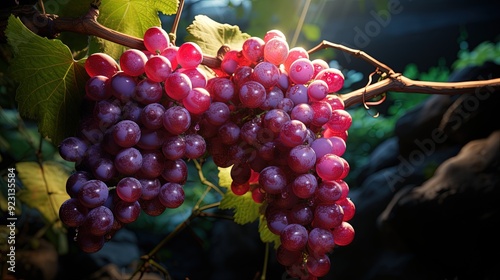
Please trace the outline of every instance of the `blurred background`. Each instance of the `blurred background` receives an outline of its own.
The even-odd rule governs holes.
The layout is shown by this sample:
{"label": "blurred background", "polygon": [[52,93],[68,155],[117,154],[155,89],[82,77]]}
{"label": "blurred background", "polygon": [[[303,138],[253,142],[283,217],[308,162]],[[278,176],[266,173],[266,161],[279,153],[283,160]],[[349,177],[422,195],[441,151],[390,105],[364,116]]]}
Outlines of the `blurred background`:
{"label": "blurred background", "polygon": [[[498,230],[500,209],[498,205],[500,164],[497,107],[500,101],[496,90],[483,95],[471,94],[459,96],[430,96],[425,94],[389,93],[385,102],[368,110],[360,105],[348,108],[353,120],[344,156],[352,169],[346,180],[351,188],[350,196],[358,208],[352,223],[356,231],[356,238],[350,246],[336,248],[331,255],[332,270],[324,279],[360,280],[389,279],[499,279]],[[186,35],[185,29],[197,15],[203,14],[218,22],[239,26],[243,32],[262,38],[268,30],[278,29],[284,32],[291,47],[299,46],[310,49],[324,40],[361,50],[410,78],[429,81],[457,81],[486,79],[500,76],[500,1],[476,0],[447,0],[425,1],[399,0],[273,0],[186,0],[177,36],[178,46]],[[135,263],[188,215],[191,208],[186,207],[173,214],[154,219],[143,219],[122,230],[98,253],[88,255],[80,252],[69,242],[69,253],[63,256],[55,250],[56,239],[36,236],[44,226],[37,212],[26,208],[23,223],[27,249],[23,256],[28,264],[18,279],[128,279]],[[260,242],[256,224],[238,225],[228,220],[205,218],[195,220],[179,235],[165,245],[158,255],[157,261],[165,267],[173,279],[209,280],[259,279],[264,263],[265,246]],[[21,153],[25,159],[35,158],[39,143],[35,125],[28,122],[21,130],[13,117],[2,110],[0,149],[3,169]],[[323,59],[344,73],[347,80],[341,94],[366,86],[369,74],[375,70],[364,61],[329,48],[318,52],[311,57]],[[265,279],[289,279],[271,253]],[[0,87],[2,106],[14,103],[10,90],[15,86],[2,76]],[[173,16],[162,16],[163,28],[169,31],[173,21]],[[437,128],[444,133],[446,140],[437,142],[432,136]],[[57,150],[45,142],[44,154],[54,154]],[[142,279],[161,279],[155,274],[148,274]],[[67,237],[70,241],[74,233],[70,232]]]}

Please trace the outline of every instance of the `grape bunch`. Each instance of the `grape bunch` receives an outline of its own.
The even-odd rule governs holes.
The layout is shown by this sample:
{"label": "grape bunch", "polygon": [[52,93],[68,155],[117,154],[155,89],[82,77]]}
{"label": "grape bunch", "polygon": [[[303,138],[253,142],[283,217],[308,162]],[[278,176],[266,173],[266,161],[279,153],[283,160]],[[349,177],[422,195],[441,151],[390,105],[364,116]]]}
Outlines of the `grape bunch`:
{"label": "grape bunch", "polygon": [[190,41],[177,46],[170,42],[168,34],[159,27],[151,27],[143,35],[145,50],[129,49],[123,52],[118,61],[103,53],[94,53],[86,59],[85,68],[90,77],[87,82],[83,117],[78,135],[64,139],[59,146],[61,158],[75,163],[75,172],[68,178],[66,188],[70,198],[62,204],[59,215],[64,224],[77,229],[76,242],[84,252],[96,252],[125,224],[135,221],[141,212],[154,216],[162,214],[166,209],[179,207],[184,201],[183,185],[187,179],[187,160],[211,157],[218,167],[231,167],[231,192],[239,196],[250,192],[254,202],[261,204],[268,229],[281,238],[276,253],[278,262],[284,266],[290,276],[302,279],[316,279],[327,274],[330,269],[329,255],[335,246],[346,246],[354,239],[354,230],[348,222],[354,215],[355,206],[348,197],[349,187],[343,179],[349,174],[349,165],[343,156],[352,119],[337,92],[343,87],[344,79],[342,72],[320,59],[310,60],[308,52],[300,47],[289,48],[284,34],[278,30],[269,30],[263,38],[253,37],[246,39],[240,49],[221,48],[221,66],[208,71],[201,67],[204,56],[199,45]]}

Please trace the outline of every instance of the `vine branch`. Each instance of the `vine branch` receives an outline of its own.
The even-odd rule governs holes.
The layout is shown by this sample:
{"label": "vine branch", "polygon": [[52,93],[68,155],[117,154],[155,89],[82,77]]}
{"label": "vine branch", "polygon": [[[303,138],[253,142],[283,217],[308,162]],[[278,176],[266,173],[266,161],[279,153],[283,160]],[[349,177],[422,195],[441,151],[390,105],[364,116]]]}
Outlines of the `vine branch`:
{"label": "vine branch", "polygon": [[[382,95],[389,91],[396,92],[450,95],[489,92],[500,89],[500,78],[477,81],[453,82],[442,82],[416,81],[396,72],[388,66],[361,50],[354,49],[327,41],[323,41],[308,52],[313,53],[328,48],[336,49],[363,60],[375,67],[380,73],[385,74],[384,79],[348,93],[339,94],[345,104],[346,108],[362,103]],[[72,32],[99,37],[130,48],[145,49],[142,39],[107,28],[97,21],[99,14],[98,6],[93,5],[89,10],[87,14],[78,18],[60,18],[55,15],[40,14],[36,9],[26,7],[13,10],[13,14],[18,15],[26,26],[39,35],[51,38],[56,37],[59,32]],[[205,55],[202,64],[213,69],[220,68],[221,58]],[[173,25],[172,32],[176,31],[177,26]],[[40,22],[47,23],[41,27]]]}

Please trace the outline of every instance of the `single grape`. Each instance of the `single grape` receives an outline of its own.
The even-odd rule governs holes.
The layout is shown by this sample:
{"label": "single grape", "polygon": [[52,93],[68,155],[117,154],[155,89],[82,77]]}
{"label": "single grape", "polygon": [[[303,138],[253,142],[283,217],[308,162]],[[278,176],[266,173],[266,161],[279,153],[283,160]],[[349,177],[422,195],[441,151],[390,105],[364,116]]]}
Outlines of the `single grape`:
{"label": "single grape", "polygon": [[68,137],[63,140],[59,145],[58,150],[59,148],[59,153],[63,159],[67,161],[76,162],[80,162],[84,159],[85,153],[88,147],[87,143],[81,139],[77,137]]}
{"label": "single grape", "polygon": [[342,223],[334,228],[333,227],[332,233],[334,237],[335,244],[341,246],[345,246],[350,244],[354,239],[355,233],[354,229],[350,223],[343,221]]}
{"label": "single grape", "polygon": [[110,180],[115,177],[117,173],[117,169],[115,168],[114,163],[112,159],[107,157],[102,157],[104,158],[99,158],[92,167],[91,169],[92,173],[96,180],[97,179],[106,182]]}
{"label": "single grape", "polygon": [[212,82],[210,87],[210,91],[209,91],[214,101],[219,102],[225,102],[229,101],[233,99],[235,94],[235,90],[233,82],[227,78],[219,78],[215,77],[217,78],[212,78]]}
{"label": "single grape", "polygon": [[335,181],[331,181],[323,180],[319,185],[317,190],[316,193],[316,197],[319,201],[320,202],[330,204],[335,203],[339,202],[338,201],[342,196],[342,187],[339,183]]}
{"label": "single grape", "polygon": [[231,112],[229,107],[226,103],[220,102],[212,102],[209,107],[207,111],[204,114],[206,120],[212,125],[216,126],[220,126],[228,121],[229,121]]}
{"label": "single grape", "polygon": [[289,46],[285,39],[280,36],[276,36],[268,40],[264,39],[265,43],[264,50],[264,60],[269,62],[277,66],[278,66],[285,62],[289,52]]}
{"label": "single grape", "polygon": [[309,103],[307,91],[307,87],[303,84],[293,84],[295,85],[289,87],[285,93],[285,96],[293,101],[295,105],[302,103]]}
{"label": "single grape", "polygon": [[326,180],[339,180],[344,171],[344,164],[340,157],[333,154],[326,154],[318,159],[316,163],[316,172],[321,179]]}
{"label": "single grape", "polygon": [[136,201],[141,197],[142,191],[142,186],[139,180],[133,177],[124,177],[117,183],[116,188],[116,192],[119,198],[124,201],[127,202],[132,202]]}
{"label": "single grape", "polygon": [[89,55],[85,61],[84,67],[87,73],[90,77],[101,75],[110,78],[120,70],[118,63],[109,55],[104,53],[94,53]]}
{"label": "single grape", "polygon": [[143,36],[144,44],[147,50],[153,54],[157,54],[160,53],[170,45],[170,40],[167,32],[157,25],[152,27],[148,28],[145,32]]}
{"label": "single grape", "polygon": [[207,85],[208,79],[206,75],[201,69],[197,68],[192,68],[188,69],[182,68],[178,70],[180,71],[184,74],[190,79],[192,86],[192,88],[205,88]]}
{"label": "single grape", "polygon": [[177,160],[166,160],[164,164],[164,169],[161,175],[166,181],[180,184],[184,184],[186,182],[188,174],[188,168],[186,163],[183,159],[179,159]]}
{"label": "single grape", "polygon": [[161,53],[161,55],[165,57],[170,61],[172,70],[173,71],[177,69],[179,65],[177,59],[178,47],[176,46],[170,45],[170,46],[164,49]]}
{"label": "single grape", "polygon": [[331,105],[325,101],[315,101],[310,103],[311,108],[314,116],[312,120],[312,125],[317,127],[321,127],[325,124],[331,119],[332,113]]}
{"label": "single grape", "polygon": [[297,84],[305,84],[309,82],[313,77],[314,73],[314,67],[311,61],[307,58],[298,58],[291,64],[288,72],[290,80],[294,83]]}
{"label": "single grape", "polygon": [[299,120],[307,126],[311,124],[312,123],[315,116],[314,113],[312,106],[306,103],[300,103],[293,107],[290,114],[291,119]]}
{"label": "single grape", "polygon": [[141,152],[132,146],[131,148],[126,148],[122,150],[116,155],[114,160],[114,164],[118,172],[122,174],[127,176],[132,175],[138,171],[139,171],[142,165],[143,158]]}
{"label": "single grape", "polygon": [[310,274],[316,277],[323,277],[329,272],[331,265],[328,255],[324,254],[322,255],[310,255],[308,256],[306,264],[307,270]]}
{"label": "single grape", "polygon": [[339,91],[343,87],[344,83],[344,76],[341,71],[335,68],[328,68],[320,71],[314,78],[316,80],[321,80],[325,81],[328,85],[328,92],[330,93],[334,93]]}
{"label": "single grape", "polygon": [[285,172],[281,168],[277,166],[268,166],[261,171],[259,177],[259,183],[262,188],[266,193],[273,194],[278,194],[282,192],[285,188],[287,184],[287,180]]}
{"label": "single grape", "polygon": [[107,185],[103,181],[93,179],[86,182],[82,185],[78,193],[78,201],[85,207],[90,208],[94,208],[103,205],[107,198],[109,193]]}
{"label": "single grape", "polygon": [[165,140],[162,146],[162,152],[165,158],[171,160],[175,160],[180,159],[185,156],[186,148],[186,143],[184,137],[177,135],[173,136],[171,136],[165,139]]}
{"label": "single grape", "polygon": [[294,147],[303,143],[306,137],[307,129],[305,125],[301,121],[297,120],[289,120],[282,125],[281,130],[279,134],[279,139],[281,143],[288,147]]}
{"label": "single grape", "polygon": [[141,135],[141,130],[139,126],[135,122],[128,120],[122,120],[116,124],[113,128],[112,133],[115,143],[122,147],[126,148],[131,147],[138,143],[140,139]]}
{"label": "single grape", "polygon": [[146,105],[141,112],[140,117],[140,122],[144,127],[155,130],[161,128],[163,125],[163,120],[165,112],[166,111],[164,106],[159,103],[153,103]]}
{"label": "single grape", "polygon": [[167,95],[171,98],[175,100],[180,101],[186,97],[192,89],[192,84],[190,78],[186,74],[179,72],[173,72],[166,78],[165,83],[164,89]]}
{"label": "single grape", "polygon": [[182,68],[186,69],[195,68],[199,66],[203,60],[203,56],[202,51],[199,45],[193,42],[186,42],[181,44],[178,49],[176,58],[178,63],[180,64]]}
{"label": "single grape", "polygon": [[143,159],[141,167],[139,171],[139,175],[143,178],[150,178],[152,179],[160,176],[164,168],[164,164],[165,158],[163,154],[160,150],[145,150],[147,151],[142,151],[142,155]]}
{"label": "single grape", "polygon": [[289,211],[289,217],[290,223],[300,224],[301,225],[306,226],[310,224],[312,222],[313,218],[313,212],[311,207],[306,203],[302,202],[304,203],[298,203],[293,206],[292,207]]}
{"label": "single grape", "polygon": [[69,227],[77,227],[81,225],[84,221],[86,217],[88,212],[88,208],[80,204],[77,198],[69,198],[60,205],[59,212],[59,218],[61,219],[62,223]]}
{"label": "single grape", "polygon": [[110,78],[110,84],[112,91],[113,96],[118,100],[119,100],[123,103],[125,103],[133,98],[135,94],[135,90],[137,85],[137,81],[136,77],[131,76],[121,71],[118,72]]}
{"label": "single grape", "polygon": [[312,197],[312,196],[315,192],[318,186],[318,183],[316,177],[312,174],[306,173],[308,174],[302,174],[296,177],[292,183],[291,187],[293,192],[297,197],[306,199]]}
{"label": "single grape", "polygon": [[163,96],[163,92],[164,90],[161,84],[150,79],[148,78],[142,80],[137,84],[136,88],[136,92],[134,98],[136,101],[144,105],[161,102],[160,101]]}
{"label": "single grape", "polygon": [[245,58],[250,61],[255,63],[260,61],[263,59],[264,55],[264,47],[265,43],[264,40],[258,37],[250,37],[244,41],[242,48],[242,53]]}
{"label": "single grape", "polygon": [[283,63],[285,71],[288,73],[290,72],[290,67],[292,63],[296,60],[300,58],[305,58],[309,59],[309,55],[307,51],[302,47],[294,47],[289,50],[288,55],[286,59]]}
{"label": "single grape", "polygon": [[286,266],[290,266],[293,264],[298,263],[302,261],[302,252],[300,251],[292,251],[287,249],[280,245],[276,250],[276,256],[277,260],[281,265]]}
{"label": "single grape", "polygon": [[158,216],[162,214],[165,210],[166,208],[160,201],[158,197],[153,198],[155,199],[141,201],[140,204],[141,208],[147,215],[152,216]]}
{"label": "single grape", "polygon": [[92,235],[99,236],[103,236],[110,231],[113,225],[114,221],[114,217],[112,211],[108,208],[104,206],[100,206],[90,210],[87,215],[85,220],[82,226],[86,228]]}
{"label": "single grape", "polygon": [[259,63],[254,67],[252,74],[252,79],[257,82],[264,86],[264,88],[269,89],[276,85],[278,81],[280,74],[280,72],[277,66],[269,62],[264,61]]}
{"label": "single grape", "polygon": [[192,114],[202,114],[207,111],[210,106],[211,102],[210,95],[206,89],[199,87],[192,89],[188,94],[182,101],[183,106]]}
{"label": "single grape", "polygon": [[308,238],[308,245],[307,243],[309,253],[315,256],[321,256],[325,254],[330,253],[334,248],[335,244],[333,235],[331,231],[327,229],[319,228],[314,228],[310,230]]}
{"label": "single grape", "polygon": [[266,91],[263,85],[255,81],[248,81],[243,84],[240,88],[239,93],[239,99],[244,106],[248,108],[257,108],[262,105],[266,98]]}
{"label": "single grape", "polygon": [[330,129],[334,131],[347,131],[350,127],[352,123],[352,118],[350,114],[346,111],[341,109],[336,109],[338,110],[333,110],[332,113],[331,117],[327,123],[326,122],[326,126]]}
{"label": "single grape", "polygon": [[170,61],[165,57],[160,55],[156,55],[148,59],[144,67],[145,72],[148,78],[155,82],[164,82],[168,76],[172,73],[172,67]]}
{"label": "single grape", "polygon": [[120,56],[119,61],[121,70],[128,75],[133,76],[141,76],[144,72],[144,67],[148,59],[146,55],[141,51],[137,49],[126,49]]}
{"label": "single grape", "polygon": [[106,100],[112,96],[112,92],[109,85],[109,78],[105,76],[101,75],[97,75],[90,78],[86,81],[85,87],[86,97],[90,100],[95,101]]}
{"label": "single grape", "polygon": [[333,204],[321,204],[317,205],[314,211],[314,218],[312,224],[314,227],[326,229],[332,229],[338,226],[342,223],[343,219],[343,215],[344,215],[342,207],[335,203]]}
{"label": "single grape", "polygon": [[76,240],[78,246],[83,252],[88,253],[94,253],[102,249],[103,245],[104,247],[105,240],[104,236],[97,236],[93,235],[88,231],[79,231]]}
{"label": "single grape", "polygon": [[341,197],[340,199],[335,202],[340,205],[343,209],[344,213],[343,221],[347,222],[348,221],[349,221],[354,217],[356,209],[355,205],[350,198],[345,197]]}
{"label": "single grape", "polygon": [[66,182],[66,191],[70,197],[75,198],[81,187],[83,185],[82,184],[92,179],[92,177],[91,173],[81,170],[83,171],[76,171],[69,176]]}
{"label": "single grape", "polygon": [[135,221],[139,216],[141,211],[140,204],[138,201],[131,202],[127,202],[122,200],[119,200],[115,205],[113,209],[113,212],[117,220],[122,223],[125,224],[131,223]]}
{"label": "single grape", "polygon": [[316,155],[313,149],[308,145],[297,145],[291,149],[288,158],[288,165],[294,172],[299,173],[306,173],[314,168],[316,161]]}
{"label": "single grape", "polygon": [[271,232],[277,235],[279,235],[283,230],[289,223],[288,215],[288,211],[287,211],[283,209],[273,209],[267,208],[265,214],[267,225],[268,227]]}
{"label": "single grape", "polygon": [[280,234],[281,246],[286,249],[290,251],[299,251],[305,248],[308,240],[308,234],[307,230],[304,226],[297,224],[289,224],[282,230]]}
{"label": "single grape", "polygon": [[194,159],[201,158],[201,157],[206,151],[206,143],[203,137],[198,134],[188,134],[184,136],[185,144],[185,157],[189,159]]}
{"label": "single grape", "polygon": [[160,181],[157,177],[153,179],[138,179],[141,184],[141,191],[142,189],[141,195],[141,199],[144,200],[149,200],[154,199],[158,195],[161,185]]}
{"label": "single grape", "polygon": [[162,118],[162,123],[164,128],[170,133],[174,135],[179,135],[187,131],[191,124],[191,116],[188,110],[181,106],[172,106],[166,110]]}
{"label": "single grape", "polygon": [[165,207],[170,208],[176,208],[180,206],[184,202],[185,196],[183,188],[180,184],[170,182],[163,185],[162,186],[158,195],[158,197],[160,201]]}

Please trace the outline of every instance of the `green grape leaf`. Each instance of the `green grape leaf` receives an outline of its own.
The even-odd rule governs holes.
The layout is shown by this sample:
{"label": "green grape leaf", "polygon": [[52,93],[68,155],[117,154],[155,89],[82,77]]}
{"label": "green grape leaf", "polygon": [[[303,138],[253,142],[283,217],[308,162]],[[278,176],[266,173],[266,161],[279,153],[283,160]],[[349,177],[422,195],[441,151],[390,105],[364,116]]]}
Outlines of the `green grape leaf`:
{"label": "green grape leaf", "polygon": [[275,234],[270,231],[267,225],[267,222],[264,216],[265,215],[260,215],[259,220],[259,224],[258,228],[261,240],[266,243],[271,243],[273,241],[274,245],[275,250],[281,244],[280,237],[280,236]]}
{"label": "green grape leaf", "polygon": [[197,15],[192,24],[187,27],[188,36],[186,36],[186,40],[198,44],[202,50],[204,54],[215,56],[222,45],[227,45],[232,49],[241,49],[243,42],[251,35],[241,32],[238,26],[234,26],[227,24],[222,24],[215,21],[204,15]]}
{"label": "green grape leaf", "polygon": [[79,121],[79,112],[81,100],[84,94],[85,83],[88,78],[83,63],[74,60],[68,47],[57,40],[51,40],[38,36],[25,27],[18,18],[11,16],[8,21],[6,32],[8,42],[14,51],[14,57],[11,63],[10,74],[19,84],[16,95],[21,116],[36,120],[40,132],[44,137],[48,137],[56,144],[68,136],[75,134]]}
{"label": "green grape leaf", "polygon": [[256,203],[252,198],[250,191],[245,194],[240,196],[236,195],[232,192],[230,187],[231,183],[230,172],[231,168],[219,168],[219,186],[227,189],[224,195],[221,200],[219,208],[222,209],[234,209],[234,221],[239,224],[244,224],[252,222],[256,220],[259,216],[259,211],[261,204]]}
{"label": "green grape leaf", "polygon": [[70,198],[66,191],[66,181],[69,176],[69,172],[65,166],[59,163],[47,161],[42,164],[35,162],[20,162],[16,164],[16,169],[18,173],[18,177],[22,184],[23,188],[17,192],[18,199],[26,205],[33,208],[37,209],[48,223],[53,225],[54,229],[63,230],[63,225],[59,219],[59,209],[62,203]]}
{"label": "green grape leaf", "polygon": [[[137,0],[133,1],[111,0],[102,0],[101,4],[99,8],[100,14],[98,22],[107,27],[126,34],[142,38],[146,30],[153,26],[161,26],[161,22],[159,17],[159,13],[167,15],[171,15],[177,12],[179,0],[165,0],[161,1],[151,0]],[[92,50],[98,49],[108,54],[117,60],[126,48],[123,46],[98,38],[93,38],[92,44],[97,43],[98,46],[91,46]]]}

